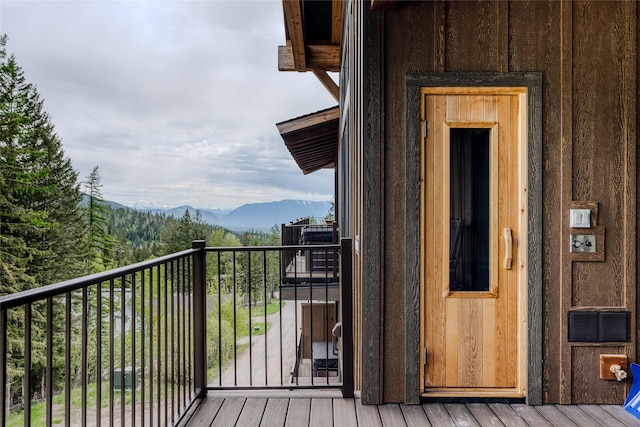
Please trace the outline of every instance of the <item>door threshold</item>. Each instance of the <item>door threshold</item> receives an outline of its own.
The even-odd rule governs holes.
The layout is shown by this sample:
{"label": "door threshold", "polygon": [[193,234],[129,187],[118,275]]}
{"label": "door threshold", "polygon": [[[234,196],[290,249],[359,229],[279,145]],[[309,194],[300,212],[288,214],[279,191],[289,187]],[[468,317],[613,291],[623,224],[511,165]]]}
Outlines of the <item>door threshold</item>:
{"label": "door threshold", "polygon": [[526,404],[526,398],[524,397],[511,398],[505,397],[499,398],[501,397],[437,397],[426,394],[423,394],[421,398],[421,403],[448,403],[459,404],[478,403],[487,404],[491,403],[510,404],[516,404],[521,403]]}
{"label": "door threshold", "polygon": [[467,399],[471,398],[490,399],[525,399],[525,393],[521,390],[510,388],[429,388],[421,394],[421,398],[442,398],[449,399],[454,398]]}

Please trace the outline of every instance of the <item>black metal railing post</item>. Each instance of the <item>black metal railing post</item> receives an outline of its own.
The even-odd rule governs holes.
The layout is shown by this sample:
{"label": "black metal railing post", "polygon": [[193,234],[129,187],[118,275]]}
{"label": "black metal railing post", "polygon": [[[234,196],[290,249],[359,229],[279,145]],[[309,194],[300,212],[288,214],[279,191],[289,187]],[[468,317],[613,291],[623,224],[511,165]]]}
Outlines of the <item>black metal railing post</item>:
{"label": "black metal railing post", "polygon": [[0,394],[0,425],[5,425],[7,413],[6,411],[7,395],[7,359],[6,355],[7,347],[7,310],[0,310],[0,387],[1,385]]}
{"label": "black metal railing post", "polygon": [[194,254],[193,291],[194,353],[194,389],[201,398],[206,394],[206,302],[206,242],[203,240],[196,240],[192,242],[192,249],[199,249],[198,253]]}
{"label": "black metal railing post", "polygon": [[344,398],[352,398],[354,395],[354,371],[353,344],[353,305],[352,282],[352,239],[344,237],[341,241],[340,279],[342,314],[342,344],[343,384],[342,393]]}
{"label": "black metal railing post", "polygon": [[24,337],[24,361],[23,390],[23,402],[24,426],[27,427],[31,425],[31,408],[32,404],[31,387],[32,350],[32,304],[29,303],[24,306],[24,322],[25,326]]}

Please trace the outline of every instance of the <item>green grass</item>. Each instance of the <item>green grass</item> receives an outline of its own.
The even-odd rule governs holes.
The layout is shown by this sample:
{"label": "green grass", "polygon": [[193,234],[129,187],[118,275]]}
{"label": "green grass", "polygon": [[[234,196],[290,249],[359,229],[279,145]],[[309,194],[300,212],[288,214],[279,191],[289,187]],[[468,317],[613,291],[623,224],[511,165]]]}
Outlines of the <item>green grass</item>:
{"label": "green grass", "polygon": [[[272,299],[270,304],[268,304],[266,310],[268,315],[276,313],[280,310],[281,306],[280,305],[280,301],[277,299]],[[258,317],[260,316],[264,317],[265,313],[265,308],[264,304],[252,307],[251,312],[251,317]],[[282,306],[283,308],[286,302],[282,302]]]}
{"label": "green grass", "polygon": [[251,325],[251,335],[254,336],[263,335],[266,331],[268,329],[268,325],[264,325],[266,324],[262,322],[252,322]]}
{"label": "green grass", "polygon": [[[46,426],[46,402],[33,402],[31,408],[31,426]],[[64,393],[59,393],[53,397],[54,413],[52,424],[62,424],[64,421]],[[92,383],[87,386],[87,411],[95,413],[97,398],[97,383]],[[24,415],[22,411],[8,413],[6,427],[24,427]],[[76,387],[71,390],[70,396],[72,410],[82,408],[82,391],[81,387]],[[109,389],[110,385],[108,381],[103,381],[102,386],[101,407],[106,409],[109,405]],[[125,390],[124,396],[126,405],[131,405],[133,395],[130,390]],[[121,399],[121,392],[114,390],[113,397],[114,405],[120,405]],[[140,389],[135,391],[136,402],[140,404],[142,396]],[[164,387],[160,387],[161,395],[164,396]],[[57,405],[61,413],[56,414],[55,409]],[[154,394],[157,393],[157,385],[154,384]],[[147,384],[147,400],[149,391]]]}
{"label": "green grass", "polygon": [[[44,403],[37,403],[32,405],[31,412],[31,425],[34,426],[45,425],[46,419],[46,407]],[[23,411],[19,411],[21,412],[10,413],[7,415],[6,422],[6,427],[24,427],[24,420]]]}
{"label": "green grass", "polygon": [[[46,413],[46,404],[43,402],[33,402],[31,409],[31,414],[32,426],[36,426],[45,425]],[[7,422],[6,427],[22,427],[24,423],[23,411],[18,412],[12,412],[7,415]],[[97,396],[97,385],[94,383],[87,386],[87,407],[95,411]],[[268,329],[269,325],[262,322],[257,322],[251,321],[251,336],[257,336],[265,334]],[[80,387],[76,387],[71,390],[71,402],[72,408],[80,408],[82,404],[82,391]],[[272,299],[270,304],[266,305],[266,315],[276,314],[285,304],[277,299]],[[108,407],[109,401],[109,382],[105,380],[102,384],[102,390],[101,407]],[[265,306],[263,304],[251,308],[251,317],[259,321],[260,317],[264,318],[265,314]],[[240,326],[237,331],[238,337],[249,336],[249,328],[247,324],[245,327]],[[64,404],[64,394],[62,393],[53,397],[53,404],[63,406]],[[125,394],[125,401],[127,405],[131,403],[132,399],[132,393],[128,391]],[[53,424],[63,424],[63,416],[54,416]],[[120,404],[120,392],[114,391],[114,404]],[[248,344],[242,344],[237,347],[238,354],[248,347]],[[139,389],[136,393],[136,401],[140,403],[141,397]],[[214,367],[209,370],[217,372],[217,367]]]}

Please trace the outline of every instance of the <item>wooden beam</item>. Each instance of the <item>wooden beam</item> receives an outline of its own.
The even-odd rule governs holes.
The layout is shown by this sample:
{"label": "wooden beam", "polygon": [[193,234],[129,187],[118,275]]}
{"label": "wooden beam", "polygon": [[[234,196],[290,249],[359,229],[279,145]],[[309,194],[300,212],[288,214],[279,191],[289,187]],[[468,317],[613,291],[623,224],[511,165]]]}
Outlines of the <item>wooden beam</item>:
{"label": "wooden beam", "polygon": [[393,10],[397,7],[398,3],[398,0],[371,0],[371,9],[374,10],[378,10],[382,11],[387,10]]}
{"label": "wooden beam", "polygon": [[332,72],[340,72],[340,45],[307,45],[307,51],[306,66],[302,67],[296,66],[294,59],[292,46],[288,45],[278,47],[278,67],[279,71],[298,71],[302,72],[317,69]]}
{"label": "wooden beam", "polygon": [[343,0],[332,0],[332,19],[331,40],[332,44],[341,44],[342,19]]}
{"label": "wooden beam", "polygon": [[339,104],[340,101],[340,92],[339,87],[332,78],[328,75],[326,71],[317,69],[313,69],[312,71],[314,74],[320,81],[323,85],[330,93]]}
{"label": "wooden beam", "polygon": [[290,39],[290,45],[292,49],[292,56],[296,69],[302,69],[306,68],[305,44],[303,26],[303,16],[301,2],[300,0],[283,0],[283,4],[285,23]]}

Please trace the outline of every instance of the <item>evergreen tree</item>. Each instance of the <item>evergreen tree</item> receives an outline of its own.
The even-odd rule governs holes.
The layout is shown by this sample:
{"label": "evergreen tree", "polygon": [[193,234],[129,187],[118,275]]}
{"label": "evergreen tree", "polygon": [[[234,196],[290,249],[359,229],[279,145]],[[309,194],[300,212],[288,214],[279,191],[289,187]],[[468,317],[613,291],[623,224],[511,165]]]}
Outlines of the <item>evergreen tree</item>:
{"label": "evergreen tree", "polygon": [[87,191],[86,221],[88,231],[87,272],[92,273],[108,270],[114,263],[112,252],[116,240],[110,235],[108,226],[107,213],[108,209],[105,203],[101,192],[102,184],[98,166],[95,166],[84,184]]}
{"label": "evergreen tree", "polygon": [[[40,171],[37,183],[38,190],[33,196],[31,204],[35,211],[46,214],[47,221],[50,225],[47,230],[33,235],[33,240],[28,244],[39,248],[40,261],[33,263],[32,273],[37,278],[39,286],[81,276],[84,271],[82,262],[85,251],[83,243],[86,229],[82,220],[83,214],[80,207],[81,195],[76,171],[72,167],[70,160],[64,157],[61,142],[53,131],[53,125],[48,125],[49,130],[43,136],[44,145],[43,154],[39,159],[38,167]],[[66,268],[57,268],[62,265]]]}
{"label": "evergreen tree", "polygon": [[35,110],[40,108],[39,101],[31,86],[27,84],[13,57],[7,59],[5,50],[6,36],[0,39],[0,111],[0,208],[0,258],[5,274],[0,276],[0,293],[5,294],[21,291],[33,287],[37,280],[27,272],[29,264],[36,256],[35,249],[28,246],[28,235],[44,230],[44,217],[33,210],[25,197],[36,189],[27,162],[30,156],[27,140],[28,136],[38,124]]}
{"label": "evergreen tree", "polygon": [[[223,252],[219,254],[214,251],[211,255],[207,256],[207,265],[208,283],[214,287],[210,289],[211,294],[217,293],[219,284],[222,286],[222,291],[228,294],[232,293],[234,284],[232,277],[234,269],[234,257],[232,252]],[[212,232],[208,240],[208,245],[215,248],[227,248],[240,246],[240,242],[237,236],[223,228],[220,228]]]}
{"label": "evergreen tree", "polygon": [[[267,289],[269,290],[269,294],[267,297],[267,303],[269,303],[273,297],[275,292],[278,287],[280,278],[280,255],[276,252],[269,252],[267,255],[267,271],[265,272],[267,284]],[[262,245],[267,246],[281,246],[281,229],[275,224],[270,230],[269,234],[266,235]]]}
{"label": "evergreen tree", "polygon": [[[0,294],[13,293],[77,276],[81,249],[77,243],[82,241],[83,229],[78,204],[80,196],[76,174],[62,149],[62,145],[47,114],[43,111],[43,102],[34,86],[26,82],[23,72],[13,56],[8,57],[5,48],[7,39],[4,35],[0,40]],[[19,397],[24,350],[23,345],[24,319],[15,311],[10,311],[7,325],[8,351],[9,400]],[[37,304],[33,306],[32,375],[33,384],[39,384],[45,368],[43,308]],[[62,358],[55,358],[54,369],[63,363]]]}
{"label": "evergreen tree", "polygon": [[[76,173],[73,169],[69,159],[65,158],[61,143],[48,116],[43,110],[43,104],[34,86],[26,82],[22,71],[13,57],[7,58],[4,48],[6,41],[5,36],[0,41],[0,60],[0,151],[0,234],[3,240],[13,239],[13,244],[4,243],[3,247],[13,252],[11,259],[22,259],[20,268],[29,278],[23,277],[21,286],[12,291],[17,291],[78,276],[78,260],[83,248],[77,246],[82,240],[83,230],[78,204],[80,196]],[[60,270],[59,265],[66,265]]]}
{"label": "evergreen tree", "polygon": [[162,233],[162,241],[164,245],[164,253],[167,254],[178,252],[191,248],[193,240],[205,239],[213,230],[213,226],[206,224],[203,220],[200,211],[196,210],[195,216],[193,219],[190,212],[187,208],[180,220],[176,220],[171,218],[167,221],[167,225]]}
{"label": "evergreen tree", "polygon": [[108,226],[111,231],[111,234],[117,238],[114,255],[119,266],[144,261],[157,256],[163,253],[161,249],[161,233],[165,228],[167,221],[167,217],[163,214],[153,214],[150,212],[141,212],[133,209],[122,207],[108,207]]}

